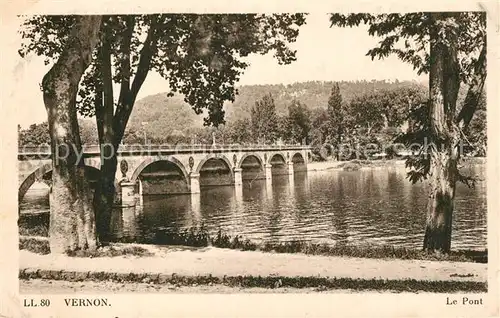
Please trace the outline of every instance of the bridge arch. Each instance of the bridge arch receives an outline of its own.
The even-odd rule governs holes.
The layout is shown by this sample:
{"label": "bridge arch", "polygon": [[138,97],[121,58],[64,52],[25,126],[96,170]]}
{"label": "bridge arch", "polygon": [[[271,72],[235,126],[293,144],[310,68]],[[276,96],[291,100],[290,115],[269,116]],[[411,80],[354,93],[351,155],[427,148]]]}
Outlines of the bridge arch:
{"label": "bridge arch", "polygon": [[200,173],[201,170],[204,165],[210,160],[220,160],[224,162],[229,170],[231,171],[231,174],[233,174],[232,169],[233,168],[231,163],[227,157],[224,155],[219,154],[215,155],[210,155],[202,159],[198,164],[196,169],[195,170],[196,173]]}
{"label": "bridge arch", "polygon": [[287,158],[287,154],[283,152],[274,152],[270,154],[268,159],[268,163],[271,167],[271,174],[274,175],[284,175],[288,174],[288,165],[287,163],[289,158]]}
{"label": "bridge arch", "polygon": [[[234,175],[233,166],[226,156],[221,154],[217,154],[215,155],[209,155],[202,159],[198,164],[194,172],[199,174],[200,186],[227,185],[234,184]],[[202,169],[205,167],[209,168],[206,170]]]}
{"label": "bridge arch", "polygon": [[[20,203],[29,189],[34,183],[38,181],[42,181],[44,176],[52,172],[52,165],[50,162],[39,167],[25,178],[21,184],[18,189],[18,203]],[[96,168],[97,167],[85,165],[86,173],[96,173],[100,174],[100,169]]]}
{"label": "bridge arch", "polygon": [[278,152],[274,152],[269,154],[267,162],[269,164],[271,164],[274,158],[281,158],[283,163],[287,163],[286,156],[284,153]]}
{"label": "bridge arch", "polygon": [[264,171],[265,167],[265,163],[262,157],[257,153],[248,153],[243,155],[240,159],[238,165],[237,163],[237,168],[240,168],[242,180],[253,180],[261,178],[265,178],[265,173]]}
{"label": "bridge arch", "polygon": [[134,184],[138,179],[141,172],[148,166],[156,162],[159,162],[164,161],[169,162],[173,164],[178,168],[179,168],[182,173],[184,179],[189,185],[189,176],[184,166],[181,161],[180,161],[176,158],[172,156],[169,156],[164,158],[160,157],[149,157],[140,163],[134,171],[130,180]]}
{"label": "bridge arch", "polygon": [[175,194],[190,193],[190,185],[188,173],[181,161],[172,156],[167,156],[163,157],[159,156],[157,157],[147,157],[137,166],[133,172],[130,180],[135,186],[135,192],[142,196],[143,195],[168,194]]}
{"label": "bridge arch", "polygon": [[300,152],[295,152],[291,154],[290,162],[293,164],[293,168],[294,172],[303,172],[307,171],[306,161],[308,159],[304,157],[304,153]]}
{"label": "bridge arch", "polygon": [[291,154],[291,162],[296,163],[301,163],[301,164],[305,163],[305,159],[306,160],[301,152],[296,152]]}
{"label": "bridge arch", "polygon": [[264,162],[260,155],[253,153],[245,153],[240,159],[237,165],[237,168],[242,168],[242,163],[243,165],[244,160],[250,157],[251,158],[253,157],[257,159],[257,160],[263,169],[265,163]]}

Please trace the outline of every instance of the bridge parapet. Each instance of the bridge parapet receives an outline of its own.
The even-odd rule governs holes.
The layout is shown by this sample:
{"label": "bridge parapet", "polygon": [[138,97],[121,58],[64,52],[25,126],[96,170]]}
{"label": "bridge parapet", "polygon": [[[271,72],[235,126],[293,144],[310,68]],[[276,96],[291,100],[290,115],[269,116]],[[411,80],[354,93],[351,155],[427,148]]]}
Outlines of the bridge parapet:
{"label": "bridge parapet", "polygon": [[[215,150],[219,151],[228,152],[243,151],[241,152],[254,151],[263,151],[280,150],[284,151],[289,150],[304,150],[311,149],[311,146],[295,144],[277,145],[255,144],[182,144],[147,144],[149,145],[134,144],[130,145],[124,144],[119,146],[118,150],[118,154],[130,152],[139,152],[156,151],[154,152],[162,151],[169,152],[178,150],[179,151],[192,151],[196,152],[203,151],[211,151]],[[23,155],[36,154],[47,155],[51,155],[51,148],[47,145],[41,145],[37,146],[24,146],[18,147],[18,154]],[[100,153],[100,145],[83,145],[82,148],[84,153],[89,154],[96,154]]]}

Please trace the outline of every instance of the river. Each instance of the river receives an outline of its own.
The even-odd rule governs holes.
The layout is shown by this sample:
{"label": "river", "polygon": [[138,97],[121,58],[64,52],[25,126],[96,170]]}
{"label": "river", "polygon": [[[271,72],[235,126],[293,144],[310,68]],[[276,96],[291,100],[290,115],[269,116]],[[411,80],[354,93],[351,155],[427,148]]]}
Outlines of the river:
{"label": "river", "polygon": [[[428,194],[426,185],[422,183],[412,184],[406,179],[404,165],[348,172],[337,170],[298,172],[291,178],[287,176],[273,176],[272,185],[266,184],[266,180],[244,181],[243,187],[223,186],[202,188],[201,195],[152,195],[141,198],[135,208],[116,209],[112,216],[111,232],[113,241],[132,242],[136,241],[154,243],[157,233],[163,231],[174,232],[184,229],[203,226],[212,235],[220,231],[233,236],[238,235],[256,242],[267,242],[274,243],[301,240],[315,243],[359,245],[374,244],[400,246],[410,248],[421,248],[425,223],[425,210]],[[485,249],[487,239],[487,217],[485,164],[471,165],[468,170],[481,179],[473,189],[461,184],[457,184],[456,209],[453,220],[452,249]],[[48,200],[44,190],[29,190],[21,206],[22,212],[48,209]]]}

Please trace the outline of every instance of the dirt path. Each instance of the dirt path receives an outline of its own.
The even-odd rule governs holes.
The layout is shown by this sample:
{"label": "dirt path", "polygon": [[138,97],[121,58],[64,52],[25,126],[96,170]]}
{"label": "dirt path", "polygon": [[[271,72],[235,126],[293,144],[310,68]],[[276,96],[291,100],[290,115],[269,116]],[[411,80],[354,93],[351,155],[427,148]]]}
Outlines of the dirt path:
{"label": "dirt path", "polygon": [[147,245],[139,245],[151,251],[154,256],[143,257],[127,256],[87,258],[35,254],[24,250],[20,250],[20,269],[63,270],[81,272],[142,273],[151,273],[172,274],[188,276],[210,275],[219,277],[240,275],[263,276],[309,277],[313,276],[337,278],[386,279],[392,280],[409,279],[432,281],[464,281],[487,282],[487,264],[464,262],[444,262],[415,260],[379,259],[315,256],[300,254],[281,254],[213,248],[214,247],[186,249],[171,247],[162,247]]}
{"label": "dirt path", "polygon": [[90,281],[82,282],[74,282],[35,279],[31,280],[20,280],[20,294],[67,294],[72,293],[85,294],[104,293],[102,294],[117,293],[212,293],[224,294],[243,293],[316,293],[320,292],[325,293],[372,293],[376,291],[354,291],[346,289],[333,289],[325,290],[318,288],[264,288],[252,288],[230,287],[222,285],[175,286],[170,284],[162,285],[139,283],[94,282]]}

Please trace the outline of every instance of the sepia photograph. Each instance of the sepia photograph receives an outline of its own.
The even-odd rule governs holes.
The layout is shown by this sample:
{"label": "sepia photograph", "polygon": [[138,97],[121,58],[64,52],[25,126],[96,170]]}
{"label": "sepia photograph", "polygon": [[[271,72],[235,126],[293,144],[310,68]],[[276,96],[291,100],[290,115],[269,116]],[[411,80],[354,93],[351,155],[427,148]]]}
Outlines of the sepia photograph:
{"label": "sepia photograph", "polygon": [[221,295],[224,303],[230,295],[276,294],[333,297],[344,295],[436,295],[440,304],[460,310],[496,308],[490,315],[498,315],[498,300],[492,304],[491,257],[498,257],[488,244],[488,190],[488,148],[487,120],[491,99],[487,97],[489,36],[487,24],[499,22],[485,10],[449,11],[368,12],[361,11],[205,12],[178,12],[82,14],[18,14],[15,18],[15,111],[17,130],[16,158],[17,212],[11,207],[8,214],[17,227],[19,307],[33,315],[68,308],[83,310],[117,307],[110,295],[150,294],[165,300],[173,294]]}

